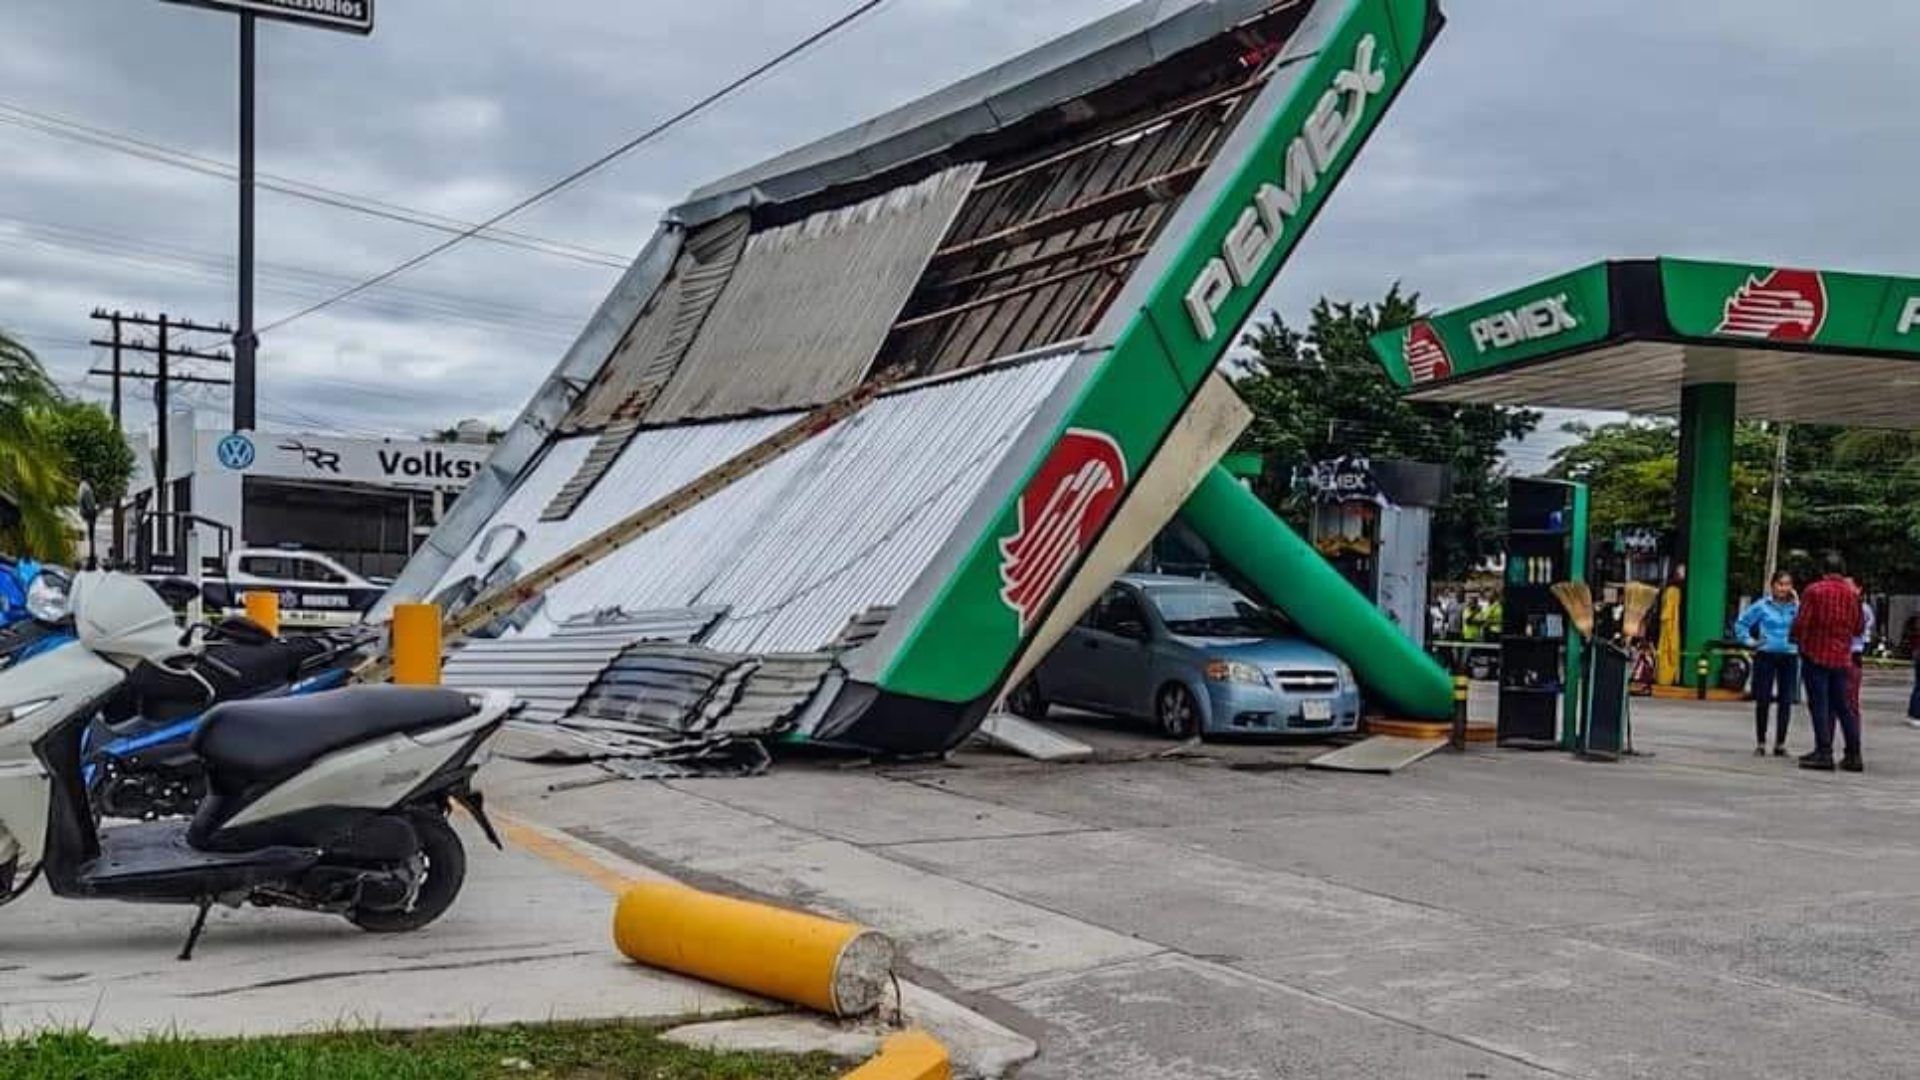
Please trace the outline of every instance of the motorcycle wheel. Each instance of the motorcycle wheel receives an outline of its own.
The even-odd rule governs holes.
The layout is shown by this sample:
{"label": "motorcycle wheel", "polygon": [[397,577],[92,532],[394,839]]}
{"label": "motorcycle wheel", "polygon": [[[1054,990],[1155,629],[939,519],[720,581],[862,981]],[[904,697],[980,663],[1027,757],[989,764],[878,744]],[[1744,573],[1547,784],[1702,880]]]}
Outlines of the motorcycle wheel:
{"label": "motorcycle wheel", "polygon": [[443,813],[415,812],[408,819],[420,842],[416,857],[424,860],[425,876],[411,905],[404,908],[373,908],[357,906],[346,912],[347,919],[366,931],[376,933],[399,933],[417,930],[435,921],[451,907],[463,884],[466,862],[463,844]]}

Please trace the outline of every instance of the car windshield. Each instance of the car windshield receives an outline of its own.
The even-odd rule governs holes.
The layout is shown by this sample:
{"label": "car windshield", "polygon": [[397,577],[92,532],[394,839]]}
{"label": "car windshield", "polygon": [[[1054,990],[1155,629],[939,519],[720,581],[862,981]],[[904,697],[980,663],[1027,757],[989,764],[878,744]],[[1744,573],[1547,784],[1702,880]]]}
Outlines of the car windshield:
{"label": "car windshield", "polygon": [[1271,637],[1283,635],[1286,627],[1276,617],[1246,597],[1226,589],[1212,588],[1152,590],[1150,595],[1169,631],[1177,635],[1201,637]]}

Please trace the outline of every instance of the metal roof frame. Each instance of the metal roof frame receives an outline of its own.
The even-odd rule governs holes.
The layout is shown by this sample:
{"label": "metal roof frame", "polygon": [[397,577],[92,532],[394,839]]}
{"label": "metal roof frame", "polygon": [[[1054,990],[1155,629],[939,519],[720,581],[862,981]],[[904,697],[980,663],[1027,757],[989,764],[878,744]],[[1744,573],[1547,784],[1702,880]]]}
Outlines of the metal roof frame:
{"label": "metal roof frame", "polygon": [[831,186],[869,178],[919,160],[934,160],[961,140],[1004,128],[1144,69],[1266,13],[1300,2],[1291,0],[1142,0],[1134,5],[990,69],[859,124],[702,187],[666,215],[659,228],[498,443],[488,461],[416,553],[370,617],[385,617],[395,602],[424,595],[507,498],[515,484],[542,453],[673,268],[689,226],[719,218],[732,211],[819,194]]}

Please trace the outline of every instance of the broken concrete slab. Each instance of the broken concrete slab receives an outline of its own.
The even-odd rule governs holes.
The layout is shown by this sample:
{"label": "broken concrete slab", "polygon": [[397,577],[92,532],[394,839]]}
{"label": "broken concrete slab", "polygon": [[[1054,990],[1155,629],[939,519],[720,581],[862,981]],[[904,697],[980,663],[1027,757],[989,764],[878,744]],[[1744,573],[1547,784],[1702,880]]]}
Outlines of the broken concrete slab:
{"label": "broken concrete slab", "polygon": [[902,981],[898,1013],[890,1022],[875,1019],[847,1022],[813,1014],[795,1013],[700,1022],[672,1029],[663,1037],[683,1045],[716,1050],[804,1053],[816,1050],[862,1061],[876,1053],[885,1037],[902,1027],[928,1031],[948,1049],[956,1076],[976,1080],[997,1080],[1008,1075],[1039,1052],[1034,1041],[919,985]]}
{"label": "broken concrete slab", "polygon": [[983,720],[976,734],[990,745],[1039,761],[1054,763],[1089,760],[1094,756],[1094,748],[1055,729],[1006,712],[993,712]]}
{"label": "broken concrete slab", "polygon": [[1377,735],[1314,758],[1307,763],[1307,768],[1370,774],[1391,774],[1418,762],[1445,747],[1448,742],[1444,739],[1411,738],[1385,735]]}
{"label": "broken concrete slab", "polygon": [[814,1013],[790,1013],[709,1021],[672,1028],[663,1034],[665,1040],[693,1048],[726,1052],[761,1052],[791,1054],[822,1052],[852,1061],[864,1060],[876,1054],[887,1029],[878,1025],[841,1023]]}

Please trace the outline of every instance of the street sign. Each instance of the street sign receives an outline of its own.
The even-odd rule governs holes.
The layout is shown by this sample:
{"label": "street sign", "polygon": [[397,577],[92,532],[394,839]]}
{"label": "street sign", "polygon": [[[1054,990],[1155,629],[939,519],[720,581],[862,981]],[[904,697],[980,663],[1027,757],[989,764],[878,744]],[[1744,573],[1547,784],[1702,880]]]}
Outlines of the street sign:
{"label": "street sign", "polygon": [[374,0],[166,0],[172,3],[185,4],[240,14],[245,14],[365,35],[372,32],[374,24]]}

